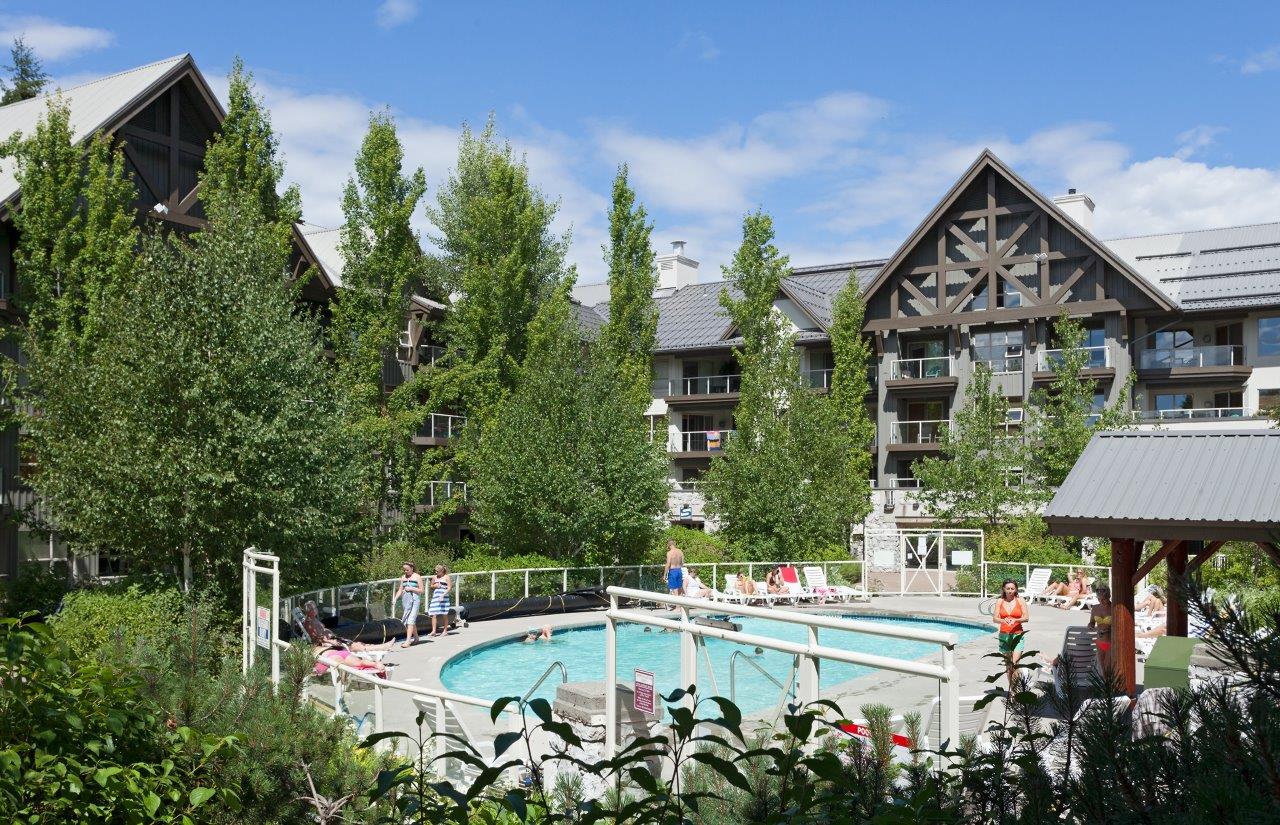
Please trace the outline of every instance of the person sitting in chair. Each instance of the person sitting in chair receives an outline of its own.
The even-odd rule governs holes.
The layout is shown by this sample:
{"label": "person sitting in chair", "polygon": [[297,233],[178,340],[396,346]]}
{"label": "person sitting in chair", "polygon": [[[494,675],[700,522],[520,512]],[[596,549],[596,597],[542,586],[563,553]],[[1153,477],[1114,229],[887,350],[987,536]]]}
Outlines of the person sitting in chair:
{"label": "person sitting in chair", "polygon": [[340,646],[355,653],[374,650],[388,650],[393,647],[393,643],[389,642],[382,644],[371,644],[339,638],[328,628],[323,625],[318,614],[318,607],[315,601],[309,600],[304,605],[302,626],[313,645],[324,645],[328,647]]}

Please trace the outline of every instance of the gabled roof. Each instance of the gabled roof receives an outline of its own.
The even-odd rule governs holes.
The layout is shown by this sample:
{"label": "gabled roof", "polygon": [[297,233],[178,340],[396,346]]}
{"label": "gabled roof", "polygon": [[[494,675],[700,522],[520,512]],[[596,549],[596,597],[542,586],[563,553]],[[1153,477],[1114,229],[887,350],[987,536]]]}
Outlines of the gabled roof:
{"label": "gabled roof", "polygon": [[882,287],[890,275],[925,238],[930,229],[949,212],[957,201],[982,173],[993,169],[1013,184],[1034,204],[1074,232],[1091,251],[1128,278],[1157,305],[1171,311],[1176,307],[1170,299],[1141,276],[1124,260],[1088,231],[1075,222],[1056,204],[1025,181],[988,149],[984,149],[966,171],[883,266],[866,291],[868,296]]}
{"label": "gabled roof", "polygon": [[1104,536],[1152,540],[1159,539],[1276,541],[1280,536],[1280,428],[1252,430],[1107,431],[1095,434],[1044,512],[1045,521],[1055,534]]}
{"label": "gabled roof", "polygon": [[1109,240],[1105,244],[1130,263],[1133,269],[1176,302],[1183,311],[1191,311],[1280,305],[1280,223],[1261,224],[1139,236]]}
{"label": "gabled roof", "polygon": [[324,275],[334,287],[342,286],[343,260],[339,250],[339,244],[341,233],[340,229],[324,227],[303,222],[295,225],[295,235],[310,253]]}
{"label": "gabled roof", "polygon": [[[82,141],[100,130],[111,131],[187,72],[221,119],[226,114],[195,66],[190,54],[183,54],[93,80],[70,88],[0,107],[0,139],[6,139],[15,133],[30,134],[46,113],[50,99],[60,94],[69,107],[69,122],[75,140]],[[18,194],[19,187],[15,174],[15,162],[6,158],[0,164],[0,204],[8,205]]]}

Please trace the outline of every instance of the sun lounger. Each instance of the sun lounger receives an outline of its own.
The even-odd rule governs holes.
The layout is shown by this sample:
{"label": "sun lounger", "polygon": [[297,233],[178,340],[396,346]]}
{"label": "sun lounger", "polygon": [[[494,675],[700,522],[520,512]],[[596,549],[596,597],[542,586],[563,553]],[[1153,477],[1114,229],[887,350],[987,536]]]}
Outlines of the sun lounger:
{"label": "sun lounger", "polygon": [[1084,626],[1075,626],[1067,629],[1059,659],[1059,666],[1053,667],[1051,675],[1056,693],[1060,696],[1065,695],[1068,686],[1066,668],[1061,663],[1070,662],[1070,684],[1078,689],[1090,689],[1096,676],[1101,673],[1097,655],[1095,630]]}
{"label": "sun lounger", "polygon": [[782,579],[787,593],[794,602],[807,601],[813,602],[822,599],[819,595],[801,585],[797,569],[792,566],[783,566],[781,570]]}
{"label": "sun lounger", "polygon": [[842,585],[829,585],[825,572],[820,566],[805,566],[803,570],[808,591],[823,600],[830,599],[847,602],[855,598],[866,598],[865,590],[852,588]]}
{"label": "sun lounger", "polygon": [[[982,695],[959,696],[959,733],[961,738],[972,737],[976,740],[979,748],[983,748],[988,740],[987,734],[989,726],[1004,711],[1000,700],[993,701],[978,709],[975,705],[986,696]],[[921,729],[924,741],[920,747],[926,748],[935,747],[943,743],[940,729],[941,719],[939,711],[941,698],[934,698],[926,708],[921,720]],[[955,749],[959,743],[949,743],[948,748]]]}
{"label": "sun lounger", "polygon": [[1034,568],[1028,577],[1025,589],[1028,601],[1033,603],[1038,600],[1047,601],[1051,598],[1043,593],[1048,586],[1052,573],[1050,568]]}
{"label": "sun lounger", "polygon": [[722,600],[728,602],[743,603],[748,596],[739,592],[737,586],[737,579],[735,575],[726,573],[724,576],[724,591],[713,591],[713,598],[717,600]]}

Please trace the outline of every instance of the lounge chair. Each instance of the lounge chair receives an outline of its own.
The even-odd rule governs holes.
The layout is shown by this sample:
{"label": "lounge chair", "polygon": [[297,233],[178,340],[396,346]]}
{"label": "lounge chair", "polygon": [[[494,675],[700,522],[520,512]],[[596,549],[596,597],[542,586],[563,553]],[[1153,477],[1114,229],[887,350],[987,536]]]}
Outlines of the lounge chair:
{"label": "lounge chair", "polygon": [[782,579],[788,595],[796,603],[803,601],[819,601],[821,597],[804,587],[800,584],[798,571],[792,566],[783,566],[781,570]]}
{"label": "lounge chair", "polygon": [[[1075,626],[1067,629],[1058,662],[1070,662],[1070,684],[1077,688],[1090,689],[1096,676],[1101,673],[1097,655],[1095,630],[1086,626]],[[1052,668],[1051,676],[1056,694],[1061,696],[1066,693],[1067,687],[1065,668],[1060,665]]]}
{"label": "lounge chair", "polygon": [[1025,590],[1028,602],[1033,603],[1038,600],[1047,601],[1051,598],[1056,598],[1044,594],[1052,575],[1051,568],[1034,568],[1027,579]]}
{"label": "lounge chair", "polygon": [[[987,734],[990,724],[995,721],[998,715],[1003,713],[1003,704],[998,700],[992,701],[980,709],[975,706],[986,695],[959,696],[959,733],[961,738],[972,737],[977,741],[979,748],[983,748],[988,740]],[[927,748],[941,744],[942,738],[939,728],[941,721],[939,710],[941,699],[936,696],[926,708],[921,720],[921,729],[924,742],[918,747]],[[949,748],[954,749],[960,743],[950,743]]]}
{"label": "lounge chair", "polygon": [[717,600],[722,600],[728,602],[733,602],[742,603],[746,600],[747,596],[739,592],[737,586],[737,577],[733,574],[726,573],[724,576],[724,591],[713,591],[713,598]]}
{"label": "lounge chair", "polygon": [[804,566],[803,571],[808,591],[818,597],[822,601],[832,599],[843,602],[847,602],[855,598],[866,598],[865,590],[858,590],[842,585],[829,585],[825,572],[820,566]]}

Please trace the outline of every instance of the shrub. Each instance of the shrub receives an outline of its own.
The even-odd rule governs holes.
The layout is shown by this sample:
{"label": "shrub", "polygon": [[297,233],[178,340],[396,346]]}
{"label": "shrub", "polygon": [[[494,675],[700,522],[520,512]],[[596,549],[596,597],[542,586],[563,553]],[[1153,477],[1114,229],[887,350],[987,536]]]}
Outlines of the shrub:
{"label": "shrub", "polygon": [[406,541],[392,540],[375,547],[363,562],[360,581],[373,581],[401,577],[402,567],[406,561],[414,563],[420,572],[430,571],[437,563],[452,567],[453,554],[448,548],[436,547],[423,548]]}
{"label": "shrub", "polygon": [[174,588],[149,591],[137,583],[128,586],[78,590],[67,594],[59,612],[49,620],[58,638],[79,656],[89,656],[98,652],[113,653],[131,650],[139,645],[154,645],[164,643],[184,614],[183,596]]}
{"label": "shrub", "polygon": [[70,588],[70,580],[67,563],[59,561],[52,564],[37,562],[27,562],[21,565],[18,574],[8,582],[4,590],[3,615],[17,617],[33,611],[45,616],[55,611],[60,601]]}
{"label": "shrub", "polygon": [[653,548],[645,563],[664,565],[668,541],[673,540],[683,552],[688,563],[693,564],[702,564],[729,561],[729,551],[727,541],[720,533],[702,531],[682,526],[669,526],[662,533],[658,542]]}

